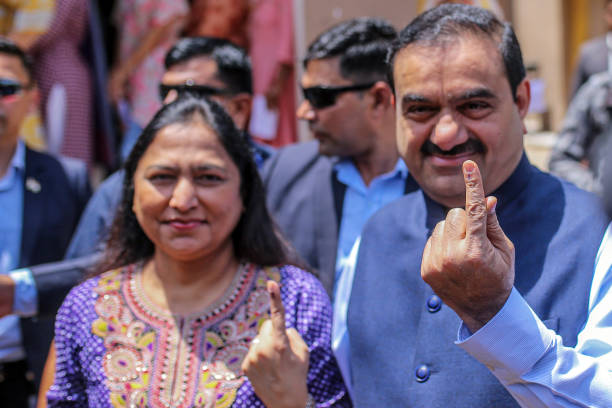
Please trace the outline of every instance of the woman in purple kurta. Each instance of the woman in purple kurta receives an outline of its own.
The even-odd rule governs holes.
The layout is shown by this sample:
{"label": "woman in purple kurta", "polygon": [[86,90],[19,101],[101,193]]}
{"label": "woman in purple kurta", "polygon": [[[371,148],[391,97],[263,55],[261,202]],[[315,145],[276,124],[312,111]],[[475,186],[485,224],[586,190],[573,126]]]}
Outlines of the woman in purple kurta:
{"label": "woman in purple kurta", "polygon": [[[107,255],[109,271],[92,278],[72,290],[57,313],[55,341],[56,361],[55,381],[47,394],[49,406],[135,407],[259,407],[280,401],[304,401],[304,406],[341,407],[351,406],[331,349],[331,306],[323,287],[311,274],[288,264],[287,250],[275,231],[265,205],[261,181],[247,145],[219,105],[187,95],[163,108],[144,130],[126,164],[125,196],[115,221]],[[284,351],[267,345],[275,344],[268,328],[278,329],[279,315],[288,329]],[[209,302],[204,294],[223,280],[221,287]],[[303,341],[309,351],[303,354],[293,345]],[[301,338],[296,343],[293,328]],[[194,294],[189,288],[203,288]],[[182,278],[181,286],[176,284],[176,278]],[[288,359],[282,353],[293,353]]]}

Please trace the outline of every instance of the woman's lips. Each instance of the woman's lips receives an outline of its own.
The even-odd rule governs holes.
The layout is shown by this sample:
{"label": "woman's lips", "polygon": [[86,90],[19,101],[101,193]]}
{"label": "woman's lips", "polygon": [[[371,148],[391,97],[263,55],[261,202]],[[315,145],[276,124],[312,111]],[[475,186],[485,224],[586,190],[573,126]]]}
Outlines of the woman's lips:
{"label": "woman's lips", "polygon": [[200,220],[172,220],[165,223],[175,229],[180,231],[184,231],[192,229],[203,224],[206,221]]}

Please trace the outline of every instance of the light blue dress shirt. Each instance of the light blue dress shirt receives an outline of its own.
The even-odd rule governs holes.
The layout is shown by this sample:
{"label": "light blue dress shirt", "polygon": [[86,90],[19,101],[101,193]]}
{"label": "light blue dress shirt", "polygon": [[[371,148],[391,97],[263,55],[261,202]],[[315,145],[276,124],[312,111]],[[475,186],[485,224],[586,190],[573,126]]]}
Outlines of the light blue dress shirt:
{"label": "light blue dress shirt", "polygon": [[[374,178],[370,184],[366,186],[359,172],[351,160],[346,159],[338,162],[335,166],[337,180],[346,186],[338,238],[338,248],[336,262],[334,309],[334,320],[332,330],[332,347],[335,353],[348,353],[349,348],[348,335],[346,335],[346,317],[353,274],[344,279],[345,264],[355,256],[352,251],[364,225],[371,215],[387,204],[401,197],[404,193],[408,170],[404,162],[400,158],[392,171]],[[350,394],[352,391],[350,386],[351,380],[348,359],[338,360],[345,384],[346,384]],[[336,321],[337,318],[343,320],[339,325]]]}
{"label": "light blue dress shirt", "polygon": [[[578,336],[576,348],[564,347],[560,336],[545,326],[514,288],[504,307],[483,327],[472,335],[463,323],[458,332],[457,344],[473,357],[488,367],[522,407],[612,407],[612,223],[607,230],[598,253],[590,295],[587,321]],[[332,339],[333,350],[348,388],[351,389],[349,341],[346,323],[349,297],[354,275],[360,240],[358,239],[345,264],[338,286],[334,308]]]}
{"label": "light blue dress shirt", "polygon": [[402,196],[404,192],[408,169],[402,160],[398,159],[395,168],[390,172],[377,176],[366,186],[358,170],[351,159],[345,159],[335,164],[336,176],[337,180],[346,186],[343,202],[342,215],[338,236],[338,246],[336,260],[335,284],[338,282],[344,263],[348,257],[352,248],[364,225],[370,216],[385,205]]}
{"label": "light blue dress shirt", "polygon": [[575,348],[563,346],[561,338],[554,331],[547,328],[515,289],[500,312],[483,327],[472,335],[463,323],[459,330],[457,344],[475,358],[488,367],[522,407],[612,407],[612,225],[607,230],[597,256],[595,270],[590,293],[587,322],[579,334]]}
{"label": "light blue dress shirt", "polygon": [[[5,274],[17,267],[19,260],[21,243],[24,187],[25,165],[25,145],[19,141],[6,173],[0,180],[0,273]],[[0,361],[15,361],[25,357],[25,353],[21,343],[21,334],[18,316],[11,315],[0,318]],[[16,271],[10,275],[16,281],[16,294],[22,292],[28,279],[22,272]]]}

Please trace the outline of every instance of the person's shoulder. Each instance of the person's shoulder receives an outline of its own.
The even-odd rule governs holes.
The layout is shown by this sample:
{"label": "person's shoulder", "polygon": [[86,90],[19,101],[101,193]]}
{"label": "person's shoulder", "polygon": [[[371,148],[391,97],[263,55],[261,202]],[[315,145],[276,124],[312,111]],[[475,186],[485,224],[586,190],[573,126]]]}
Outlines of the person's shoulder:
{"label": "person's shoulder", "polygon": [[574,184],[555,175],[540,170],[534,167],[533,169],[535,176],[534,180],[537,184],[539,190],[545,193],[547,190],[546,184],[555,188],[559,187],[562,190],[565,209],[566,214],[574,220],[582,219],[586,222],[604,224],[608,224],[608,219],[601,199],[595,194],[580,188]]}
{"label": "person's shoulder", "polygon": [[47,153],[36,150],[26,147],[25,150],[25,157],[26,169],[31,168],[29,169],[35,168],[36,170],[41,169],[48,171],[58,172],[66,174],[66,169],[62,162],[55,157]]}
{"label": "person's shoulder", "polygon": [[610,88],[612,85],[612,81],[607,71],[601,72],[591,75],[587,80],[578,90],[575,97],[573,98],[572,103],[575,103],[576,100],[586,100],[586,102],[590,102],[594,94],[598,92],[605,91],[606,88]]}
{"label": "person's shoulder", "polygon": [[275,162],[277,166],[296,168],[304,167],[314,162],[330,162],[332,158],[319,154],[319,143],[315,141],[305,142],[288,145],[278,150],[272,158],[271,161]]}
{"label": "person's shoulder", "polygon": [[603,49],[607,49],[606,40],[606,36],[602,35],[588,40],[584,42],[581,46],[581,54],[586,55],[584,54],[599,53]]}
{"label": "person's shoulder", "polygon": [[278,267],[282,284],[281,288],[284,287],[289,290],[295,291],[295,293],[309,293],[326,294],[325,290],[320,282],[312,273],[293,265],[285,265]]}
{"label": "person's shoulder", "polygon": [[97,298],[100,293],[119,290],[125,278],[126,280],[128,267],[123,268],[119,268],[107,271],[87,279],[72,288],[66,297],[66,301],[73,301],[78,300],[76,304],[82,304],[89,303]]}
{"label": "person's shoulder", "polygon": [[69,310],[80,311],[93,305],[95,298],[95,290],[101,277],[102,276],[96,276],[85,280],[71,289],[64,299],[60,310]]}
{"label": "person's shoulder", "polygon": [[299,180],[306,180],[314,174],[331,173],[335,159],[319,154],[317,141],[310,141],[286,146],[276,152],[264,165],[262,172],[262,177],[269,194],[277,189],[282,190],[288,185],[294,184]]}
{"label": "person's shoulder", "polygon": [[125,172],[121,169],[113,173],[109,176],[102,182],[94,195],[97,196],[111,196],[115,198],[121,194],[122,189],[125,176]]}
{"label": "person's shoulder", "polygon": [[83,200],[87,199],[91,193],[88,170],[85,162],[78,159],[61,156],[54,156],[47,153],[34,150],[26,147],[25,164],[26,162],[26,174],[32,174],[43,173],[59,182],[67,183],[72,190]]}

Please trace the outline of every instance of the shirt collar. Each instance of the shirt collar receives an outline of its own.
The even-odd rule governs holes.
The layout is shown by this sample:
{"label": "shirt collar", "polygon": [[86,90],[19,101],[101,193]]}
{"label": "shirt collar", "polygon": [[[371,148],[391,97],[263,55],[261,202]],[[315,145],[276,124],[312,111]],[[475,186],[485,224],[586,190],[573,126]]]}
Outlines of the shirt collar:
{"label": "shirt collar", "polygon": [[10,166],[17,170],[25,170],[25,145],[22,140],[18,140],[15,152],[12,159]]}
{"label": "shirt collar", "polygon": [[[348,184],[357,177],[361,180],[361,177],[353,161],[348,158],[344,158],[334,164],[337,179],[344,184]],[[401,157],[397,162],[393,170],[384,174],[378,176],[374,179],[389,179],[398,177],[404,180],[408,177],[408,169]]]}

